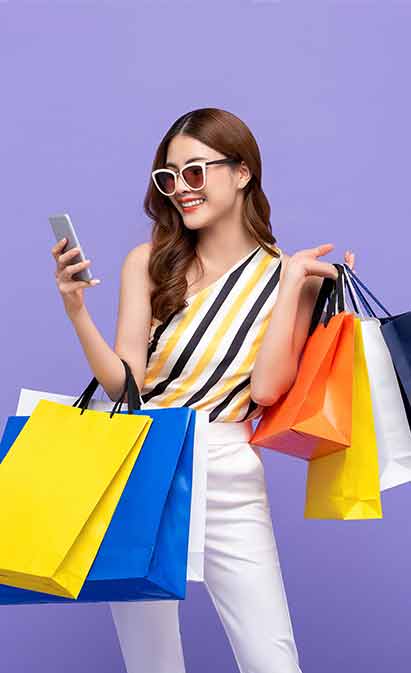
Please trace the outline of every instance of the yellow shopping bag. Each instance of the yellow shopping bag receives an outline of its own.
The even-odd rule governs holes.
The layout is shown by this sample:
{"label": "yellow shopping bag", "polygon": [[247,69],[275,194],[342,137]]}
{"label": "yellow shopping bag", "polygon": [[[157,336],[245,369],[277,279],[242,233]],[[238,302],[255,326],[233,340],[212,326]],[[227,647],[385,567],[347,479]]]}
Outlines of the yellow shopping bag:
{"label": "yellow shopping bag", "polygon": [[365,357],[360,320],[355,316],[353,397],[352,401],[352,438],[350,447],[338,452],[308,462],[306,491],[305,518],[336,519],[367,519],[382,518],[379,476],[378,456],[368,373]]}
{"label": "yellow shopping bag", "polygon": [[77,598],[106,532],[128,479],[153,421],[150,416],[104,412],[69,406],[47,400],[40,400],[0,466],[0,582],[7,585],[72,598]]}

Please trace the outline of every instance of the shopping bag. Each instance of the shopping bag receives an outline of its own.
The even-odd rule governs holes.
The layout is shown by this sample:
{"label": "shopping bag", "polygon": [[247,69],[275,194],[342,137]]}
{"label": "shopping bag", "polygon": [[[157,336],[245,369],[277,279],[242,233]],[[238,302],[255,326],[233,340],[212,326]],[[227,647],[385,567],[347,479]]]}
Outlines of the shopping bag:
{"label": "shopping bag", "polygon": [[354,317],[354,370],[352,403],[353,407],[352,418],[352,444],[342,451],[318,458],[309,462],[307,472],[305,512],[305,518],[333,519],[367,519],[382,518],[379,477],[378,458],[369,381],[361,330],[360,320]]}
{"label": "shopping bag", "polygon": [[[193,409],[172,409],[168,419],[175,427],[171,440],[160,435],[160,439],[167,440],[167,445],[161,456],[161,470],[158,469],[158,449],[153,451],[159,444],[144,445],[102,542],[76,602],[96,602],[112,600],[151,600],[184,598],[185,594],[190,502],[191,495],[190,480],[192,460]],[[65,602],[69,599],[7,587],[0,586],[0,603]],[[23,428],[27,417],[9,417],[4,437],[0,449],[7,448],[7,436],[12,437],[20,424]],[[188,448],[184,449],[181,440],[182,425],[188,425],[188,431],[185,436]],[[178,474],[178,481],[170,484],[171,473]],[[159,411],[149,412],[154,422]],[[165,426],[163,415],[162,421],[163,431]]]}
{"label": "shopping bag", "polygon": [[[195,424],[193,450],[192,490],[190,517],[189,540],[187,564],[187,581],[204,582],[204,553],[206,518],[207,478],[208,453],[207,449],[209,420],[208,411],[195,410]],[[15,415],[28,416],[40,399],[48,399],[69,405],[74,403],[77,397],[48,392],[22,388],[20,394]],[[139,406],[144,414],[150,416],[151,410],[158,409],[160,413],[156,416],[156,423],[162,422],[161,428],[171,436],[170,428],[173,429],[172,416],[168,413],[170,409],[156,407],[152,402],[144,404],[140,402]],[[88,408],[103,411],[111,411],[113,403],[109,401],[90,398]],[[173,478],[174,482],[179,483],[179,474],[177,470]],[[153,427],[146,441],[153,443],[152,435]],[[180,416],[180,423],[183,428],[184,423]],[[172,413],[175,408],[171,408]]]}
{"label": "shopping bag", "polygon": [[[382,334],[390,352],[397,376],[404,405],[410,427],[411,427],[411,311],[396,315],[392,315],[379,300],[347,265],[345,265],[346,270],[355,286],[358,295],[368,314],[376,318],[380,321]],[[387,315],[378,317],[364,295],[364,291]]]}
{"label": "shopping bag", "polygon": [[[314,312],[309,334],[300,360],[296,379],[289,391],[276,401],[273,405],[265,407],[261,419],[249,441],[253,445],[273,449],[297,457],[309,460],[341,450],[350,445],[351,440],[352,390],[354,343],[354,328],[353,315],[343,310],[343,276],[340,268],[338,281],[327,278],[320,292]],[[327,300],[330,308],[334,297],[338,302],[338,312],[327,311],[326,320],[317,324],[320,311]]]}
{"label": "shopping bag", "polygon": [[153,421],[148,415],[108,413],[71,407],[47,400],[40,400],[11,445],[0,466],[0,577],[2,584],[64,597],[77,599]]}
{"label": "shopping bag", "polygon": [[[181,599],[185,597],[187,566],[188,533],[190,521],[191,479],[193,464],[193,433],[197,432],[195,421],[198,414],[203,452],[205,433],[200,424],[208,423],[208,414],[183,407],[174,409],[159,409],[135,413],[149,414],[155,420],[140,454],[89,574],[76,602],[124,601]],[[0,603],[67,602],[66,598],[51,597],[44,594],[0,586]],[[21,391],[19,406],[23,410],[38,397],[38,392],[33,396],[29,395],[30,391]],[[203,572],[203,558],[197,558],[198,552],[194,551],[194,569]],[[193,550],[200,542],[198,531],[194,536]],[[0,450],[7,440],[7,427]],[[95,400],[93,404],[100,406],[107,403]],[[159,454],[161,450],[161,468],[159,471]],[[202,544],[204,550],[204,536]]]}
{"label": "shopping bag", "polygon": [[374,419],[377,441],[380,483],[381,491],[411,481],[411,432],[406,413],[399,384],[389,349],[383,336],[379,319],[369,315],[367,305],[364,306],[368,315],[364,315],[361,305],[360,293],[356,290],[355,281],[351,281],[351,277],[344,266],[344,272],[346,276],[347,287],[354,310],[359,315],[370,384]]}

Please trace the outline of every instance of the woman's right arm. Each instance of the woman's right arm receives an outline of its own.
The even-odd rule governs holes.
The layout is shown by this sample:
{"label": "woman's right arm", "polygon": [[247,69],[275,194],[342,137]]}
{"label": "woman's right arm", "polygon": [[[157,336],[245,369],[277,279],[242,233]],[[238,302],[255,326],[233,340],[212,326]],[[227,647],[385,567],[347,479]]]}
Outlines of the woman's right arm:
{"label": "woman's right arm", "polygon": [[85,305],[83,292],[84,288],[94,286],[84,281],[75,281],[71,278],[72,274],[85,268],[90,260],[72,265],[68,262],[79,252],[75,248],[61,255],[64,239],[53,248],[52,252],[57,264],[56,281],[62,297],[66,312],[71,321],[79,339],[88,362],[93,373],[112,401],[118,400],[122,392],[125,380],[125,370],[120,358],[128,362],[140,391],[143,386],[151,321],[151,305],[150,298],[151,286],[148,274],[148,265],[151,243],[143,243],[132,249],[125,258],[121,271],[120,293],[116,335],[114,349],[109,346],[95,325]]}

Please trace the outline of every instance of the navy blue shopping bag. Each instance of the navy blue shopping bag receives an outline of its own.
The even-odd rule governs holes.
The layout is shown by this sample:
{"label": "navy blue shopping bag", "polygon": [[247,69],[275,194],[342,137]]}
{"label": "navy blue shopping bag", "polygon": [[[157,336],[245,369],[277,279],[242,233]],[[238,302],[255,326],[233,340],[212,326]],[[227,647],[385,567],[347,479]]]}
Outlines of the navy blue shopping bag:
{"label": "navy blue shopping bag", "polygon": [[[411,428],[411,312],[407,312],[396,315],[392,315],[379,300],[372,293],[368,288],[351,269],[348,265],[344,264],[344,267],[347,271],[367,315],[377,318],[381,324],[381,331],[390,353],[396,373],[408,421]],[[386,316],[377,316],[376,313],[365,296],[364,290],[386,314]]]}
{"label": "navy blue shopping bag", "polygon": [[[112,415],[119,404],[120,413],[148,414],[153,420],[147,436],[85,582],[77,599],[71,599],[0,584],[0,604],[61,603],[184,599],[186,594],[187,561],[192,487],[193,452],[196,411],[189,407],[137,410],[140,403],[135,382],[128,379],[122,397],[114,404]],[[9,416],[0,443],[0,460],[1,462],[29,418],[25,416]],[[98,383],[94,378],[82,395],[73,405],[86,409]],[[128,411],[121,411],[121,404],[128,387]]]}

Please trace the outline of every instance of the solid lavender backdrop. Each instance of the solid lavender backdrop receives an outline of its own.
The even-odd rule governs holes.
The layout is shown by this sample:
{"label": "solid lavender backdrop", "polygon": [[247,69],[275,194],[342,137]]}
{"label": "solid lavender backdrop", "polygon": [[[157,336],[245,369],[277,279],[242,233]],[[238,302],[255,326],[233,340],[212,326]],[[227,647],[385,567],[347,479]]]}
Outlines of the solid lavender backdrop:
{"label": "solid lavender backdrop", "polygon": [[[92,374],[56,289],[51,248],[54,242],[47,215],[69,211],[101,285],[86,291],[87,306],[104,338],[113,345],[121,263],[130,248],[150,237],[150,226],[141,208],[155,149],[170,124],[183,113],[202,106],[219,106],[240,116],[254,132],[263,157],[263,186],[272,205],[272,227],[280,246],[289,252],[331,241],[337,248],[327,261],[341,261],[346,247],[357,252],[357,272],[396,313],[409,308],[410,218],[410,107],[409,80],[411,7],[407,3],[337,2],[330,3],[226,2],[161,2],[148,3],[74,2],[0,4],[1,132],[1,271],[1,430],[8,415],[15,412],[20,386],[80,395]],[[409,672],[411,645],[409,639],[411,545],[410,540],[411,484],[383,493],[384,520],[360,522],[308,521],[303,519],[306,467],[303,461],[263,451],[274,525],[303,673]],[[61,606],[0,607],[1,669],[16,673],[125,672],[109,608],[105,605]],[[231,649],[204,586],[190,583],[186,601],[180,603],[181,625],[188,673],[233,673],[237,670]]]}

